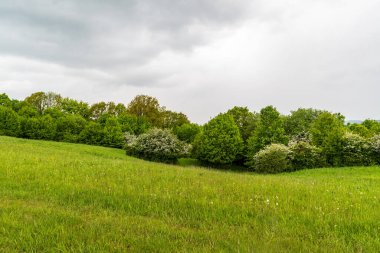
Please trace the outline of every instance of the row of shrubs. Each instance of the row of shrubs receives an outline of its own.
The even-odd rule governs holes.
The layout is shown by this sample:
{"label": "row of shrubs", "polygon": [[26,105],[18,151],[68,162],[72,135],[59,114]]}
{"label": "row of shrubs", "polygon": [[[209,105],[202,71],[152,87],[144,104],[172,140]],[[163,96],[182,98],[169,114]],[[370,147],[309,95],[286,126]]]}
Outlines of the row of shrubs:
{"label": "row of shrubs", "polygon": [[83,143],[93,145],[100,145],[109,147],[122,148],[124,143],[124,135],[122,126],[116,118],[112,117],[108,117],[103,121],[99,122],[93,121],[87,121],[78,115],[61,115],[57,117],[53,117],[48,114],[41,116],[27,117],[19,115],[15,112],[12,109],[0,106],[0,135],[4,135],[31,139],[60,141],[76,143]]}
{"label": "row of shrubs", "polygon": [[[378,141],[380,133],[380,122],[373,120],[366,120],[360,124],[345,124],[343,115],[319,110],[301,108],[286,115],[281,115],[274,106],[267,106],[259,112],[251,112],[245,107],[235,107],[217,116],[202,126],[190,122],[185,114],[169,111],[165,107],[161,107],[155,98],[142,95],[136,97],[127,105],[101,102],[91,105],[68,98],[62,98],[59,94],[38,92],[33,94],[22,101],[9,99],[8,95],[0,94],[0,134],[25,138],[72,142],[120,148],[125,146],[128,154],[145,159],[173,163],[180,157],[193,157],[201,162],[217,166],[233,164],[246,167],[251,170],[270,173],[326,166],[364,166],[379,163]],[[277,161],[287,161],[282,166],[278,165]]]}
{"label": "row of shrubs", "polygon": [[[295,171],[300,169],[324,167],[329,166],[323,153],[323,150],[305,141],[291,142],[288,146],[281,144],[272,144],[267,146],[252,157],[248,157],[247,165],[254,171],[264,173],[275,173]],[[366,166],[380,164],[380,135],[377,135],[370,140],[366,140],[362,137],[356,134],[346,133],[343,139],[343,149],[340,156],[342,166]]]}
{"label": "row of shrubs", "polygon": [[[266,146],[260,151],[245,158],[245,164],[250,170],[262,173],[273,173],[288,172],[308,168],[314,168],[330,166],[322,149],[305,140],[291,141],[288,145],[274,143]],[[128,155],[135,156],[147,160],[171,163],[175,163],[179,157],[195,157],[202,161],[205,157],[196,156],[199,150],[193,149],[191,145],[181,141],[169,130],[152,129],[146,133],[138,136],[127,133],[125,136],[125,148]],[[380,164],[380,135],[376,135],[370,139],[366,139],[357,134],[348,132],[343,136],[340,154],[336,154],[336,159],[340,159],[340,166],[366,166]],[[210,154],[210,157],[216,157],[220,154],[213,154],[212,145],[209,145],[209,150],[202,150],[202,154]],[[223,151],[223,155],[228,156],[229,147],[223,145],[223,143],[218,143]],[[211,164],[210,160],[203,160]]]}

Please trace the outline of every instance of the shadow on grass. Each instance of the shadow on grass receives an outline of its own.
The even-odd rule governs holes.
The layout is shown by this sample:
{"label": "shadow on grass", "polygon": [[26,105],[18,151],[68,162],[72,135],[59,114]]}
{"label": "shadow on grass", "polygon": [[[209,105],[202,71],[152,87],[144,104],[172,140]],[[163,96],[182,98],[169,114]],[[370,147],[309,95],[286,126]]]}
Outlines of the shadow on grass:
{"label": "shadow on grass", "polygon": [[177,165],[184,167],[203,167],[205,168],[219,170],[224,171],[243,172],[252,172],[252,171],[248,169],[248,168],[238,164],[214,165],[216,164],[214,164],[202,162],[196,159],[190,158],[180,158],[178,161]]}

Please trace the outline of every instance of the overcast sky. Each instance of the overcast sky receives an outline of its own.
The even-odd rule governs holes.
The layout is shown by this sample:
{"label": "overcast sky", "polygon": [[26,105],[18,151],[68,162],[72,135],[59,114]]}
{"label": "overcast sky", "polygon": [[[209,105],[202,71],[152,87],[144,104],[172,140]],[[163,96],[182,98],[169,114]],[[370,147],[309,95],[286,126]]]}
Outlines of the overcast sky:
{"label": "overcast sky", "polygon": [[87,102],[110,101],[127,103],[137,94],[145,94],[157,97],[161,104],[172,110],[185,112],[192,121],[202,123],[219,113],[236,105],[247,106],[254,112],[271,103],[285,114],[300,107],[310,107],[343,113],[349,119],[380,118],[380,1],[375,0],[138,0],[0,0],[0,93],[5,92],[13,98],[22,99],[35,91],[51,91]]}

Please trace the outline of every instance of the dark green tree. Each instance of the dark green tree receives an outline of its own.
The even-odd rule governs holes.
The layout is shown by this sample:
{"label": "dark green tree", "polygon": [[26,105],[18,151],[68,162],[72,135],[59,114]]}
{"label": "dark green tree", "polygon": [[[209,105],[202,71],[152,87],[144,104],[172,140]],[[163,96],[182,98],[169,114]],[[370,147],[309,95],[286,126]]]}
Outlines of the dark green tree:
{"label": "dark green tree", "polygon": [[313,144],[317,146],[322,148],[322,151],[325,156],[328,163],[333,166],[338,166],[341,164],[343,143],[343,138],[345,131],[344,123],[344,119],[338,115],[327,112],[322,112],[318,117],[312,125],[310,131],[312,136],[312,140]]}
{"label": "dark green tree", "polygon": [[2,106],[0,106],[0,135],[15,136],[19,135],[19,129],[20,125],[19,118],[16,112],[15,112],[10,108]]}
{"label": "dark green tree", "polygon": [[31,95],[24,100],[35,107],[40,114],[43,114],[46,109],[48,108],[57,107],[59,106],[62,99],[60,95],[52,92],[45,93],[43,92],[36,92]]}
{"label": "dark green tree", "polygon": [[316,110],[311,108],[305,109],[307,108],[299,108],[298,110],[294,111],[292,111],[290,115],[285,118],[284,127],[287,135],[291,137],[291,138],[304,137],[309,137],[306,135],[310,132],[310,128],[312,124],[322,112],[323,111]]}
{"label": "dark green tree", "polygon": [[106,120],[104,128],[104,137],[102,143],[105,146],[111,147],[120,148],[123,146],[124,137],[123,134],[122,129],[116,117],[110,117]]}
{"label": "dark green tree", "polygon": [[236,125],[232,116],[227,114],[221,114],[211,120],[203,127],[203,131],[197,136],[194,142],[194,153],[196,157],[201,161],[216,164],[230,164],[234,162],[237,158],[237,156],[241,151],[243,147],[243,141],[240,135],[239,129]]}
{"label": "dark green tree", "polygon": [[156,98],[145,95],[138,95],[130,102],[127,108],[128,113],[140,117],[144,117],[148,119],[153,125],[158,127],[162,125],[162,112],[165,110],[159,104],[158,100]]}
{"label": "dark green tree", "polygon": [[258,115],[251,112],[249,110],[247,107],[240,107],[236,106],[231,109],[227,111],[227,114],[231,115],[239,129],[240,134],[244,142],[246,143],[249,138],[253,134],[258,122]]}
{"label": "dark green tree", "polygon": [[182,125],[177,127],[173,130],[175,134],[178,138],[180,140],[190,144],[191,143],[195,140],[196,135],[201,131],[201,127],[196,124],[188,123],[186,123]]}
{"label": "dark green tree", "polygon": [[161,120],[162,120],[161,125],[162,128],[166,128],[173,129],[182,125],[190,123],[190,122],[185,114],[181,113],[174,112],[167,110],[163,112],[162,111]]}
{"label": "dark green tree", "polygon": [[123,115],[119,115],[118,120],[121,126],[121,127],[123,133],[127,132],[135,135],[139,135],[146,132],[147,131],[152,127],[150,122],[149,121],[149,120],[144,117],[139,117],[135,115],[125,114],[121,114]]}
{"label": "dark green tree", "polygon": [[62,111],[67,114],[72,114],[79,115],[85,119],[89,119],[90,115],[90,108],[88,104],[84,102],[80,101],[79,102],[73,99],[68,98],[64,98],[63,100],[62,98],[61,104],[60,106]]}
{"label": "dark green tree", "polygon": [[104,135],[105,135],[104,129],[102,125],[96,122],[90,122],[84,129],[81,133],[80,136],[80,140],[83,144],[84,143],[92,145],[99,145],[99,146],[103,144]]}
{"label": "dark green tree", "polygon": [[80,133],[83,131],[87,124],[87,122],[84,118],[79,115],[72,114],[68,114],[61,117],[56,120],[57,124],[56,133],[56,140],[61,141],[67,142],[71,142],[75,143],[80,141]]}
{"label": "dark green tree", "polygon": [[256,130],[253,135],[248,141],[248,151],[247,155],[252,156],[266,146],[273,143],[282,144],[288,144],[288,138],[285,133],[284,124],[283,118],[277,110],[277,109],[272,106],[267,106],[260,111],[259,119]]}

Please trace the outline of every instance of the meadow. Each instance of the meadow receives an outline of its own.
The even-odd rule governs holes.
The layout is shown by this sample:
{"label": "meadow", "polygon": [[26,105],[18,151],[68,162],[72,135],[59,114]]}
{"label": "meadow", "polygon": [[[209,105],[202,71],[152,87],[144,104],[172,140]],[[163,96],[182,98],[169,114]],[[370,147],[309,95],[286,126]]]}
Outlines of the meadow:
{"label": "meadow", "polygon": [[192,166],[171,165],[149,162],[126,156],[123,150],[85,145],[20,139],[0,136],[0,252],[380,252],[380,167],[323,168],[272,175],[263,175],[247,172],[225,171]]}

